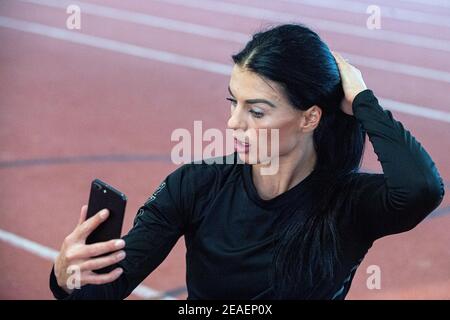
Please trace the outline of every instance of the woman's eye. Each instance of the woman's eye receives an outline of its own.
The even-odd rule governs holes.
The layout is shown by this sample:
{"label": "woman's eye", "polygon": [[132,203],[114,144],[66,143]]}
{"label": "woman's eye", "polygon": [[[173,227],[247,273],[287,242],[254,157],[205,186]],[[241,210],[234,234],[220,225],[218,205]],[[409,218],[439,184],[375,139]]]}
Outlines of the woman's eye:
{"label": "woman's eye", "polygon": [[[257,118],[261,118],[265,115],[263,114],[265,113],[257,111],[252,109],[249,110],[253,117]],[[231,98],[226,98],[226,100],[230,101],[232,106],[236,108],[237,102],[235,99]]]}
{"label": "woman's eye", "polygon": [[248,111],[253,114],[252,115],[256,118],[262,118],[264,115],[264,113],[253,110]]}
{"label": "woman's eye", "polygon": [[235,99],[230,98],[226,98],[226,100],[230,101],[233,106],[236,106],[237,102]]}

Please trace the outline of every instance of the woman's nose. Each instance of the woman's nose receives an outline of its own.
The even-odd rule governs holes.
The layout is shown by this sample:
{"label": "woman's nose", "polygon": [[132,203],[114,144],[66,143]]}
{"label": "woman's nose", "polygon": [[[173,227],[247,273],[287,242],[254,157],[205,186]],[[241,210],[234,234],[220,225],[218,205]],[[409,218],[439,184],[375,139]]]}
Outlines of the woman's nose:
{"label": "woman's nose", "polygon": [[239,107],[236,107],[233,111],[232,109],[231,115],[227,123],[229,129],[237,130],[240,129],[245,130],[246,124],[241,110],[239,110]]}

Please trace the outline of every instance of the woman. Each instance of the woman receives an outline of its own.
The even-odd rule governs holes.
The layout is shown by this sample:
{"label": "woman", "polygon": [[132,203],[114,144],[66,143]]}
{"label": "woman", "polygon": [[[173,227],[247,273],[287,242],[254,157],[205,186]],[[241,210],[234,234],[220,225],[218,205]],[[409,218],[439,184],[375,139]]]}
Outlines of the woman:
{"label": "woman", "polygon": [[[235,160],[233,164],[186,164],[169,174],[155,194],[140,208],[132,228],[122,240],[86,245],[84,240],[108,215],[102,211],[85,222],[87,207],[83,206],[79,224],[65,240],[51,274],[51,288],[56,298],[77,299],[123,299],[162,262],[180,237],[185,235],[186,249],[188,299],[342,299],[346,296],[357,267],[375,240],[387,235],[411,230],[440,204],[444,195],[443,183],[433,161],[424,149],[390,112],[381,108],[372,91],[367,89],[360,72],[337,54],[333,54],[316,33],[301,25],[286,24],[255,34],[242,51],[233,56],[234,64],[229,85],[231,112],[228,124],[236,139],[236,152],[230,155]],[[249,150],[259,143],[252,133],[261,129],[279,129],[278,171],[273,175],[262,175],[260,169],[268,164],[258,157],[252,164]],[[358,173],[363,153],[366,132],[382,166],[383,174]],[[81,269],[81,289],[69,290],[67,269],[72,264]],[[115,264],[117,268],[104,276],[91,271]]]}

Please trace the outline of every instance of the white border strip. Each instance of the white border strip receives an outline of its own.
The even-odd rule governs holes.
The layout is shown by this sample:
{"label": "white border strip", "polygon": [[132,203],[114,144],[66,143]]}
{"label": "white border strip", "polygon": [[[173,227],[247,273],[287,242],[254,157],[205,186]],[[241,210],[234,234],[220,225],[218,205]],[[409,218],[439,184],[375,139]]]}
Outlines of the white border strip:
{"label": "white border strip", "polygon": [[[19,236],[13,233],[0,229],[0,240],[9,244],[15,247],[26,251],[42,258],[53,261],[55,260],[58,254],[58,251],[27,239]],[[177,298],[175,298],[164,294],[158,291],[144,285],[140,285],[131,293],[137,296],[144,299],[150,299],[173,300]]]}

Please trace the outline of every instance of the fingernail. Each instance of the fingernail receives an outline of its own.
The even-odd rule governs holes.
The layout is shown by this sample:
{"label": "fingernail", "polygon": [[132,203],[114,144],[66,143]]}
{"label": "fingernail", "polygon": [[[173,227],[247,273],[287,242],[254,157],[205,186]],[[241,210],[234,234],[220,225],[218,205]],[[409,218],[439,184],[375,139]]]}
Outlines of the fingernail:
{"label": "fingernail", "polygon": [[118,253],[116,257],[120,260],[124,258],[126,254],[124,253],[126,252],[121,251],[123,252]]}
{"label": "fingernail", "polygon": [[120,267],[117,272],[119,274],[121,274],[123,271],[122,267],[121,269]]}
{"label": "fingernail", "polygon": [[109,212],[107,209],[105,209],[100,213],[100,217],[104,219],[105,218],[108,216]]}
{"label": "fingernail", "polygon": [[124,246],[125,245],[125,241],[121,239],[119,240],[118,240],[115,242],[115,246],[118,248],[120,248]]}

